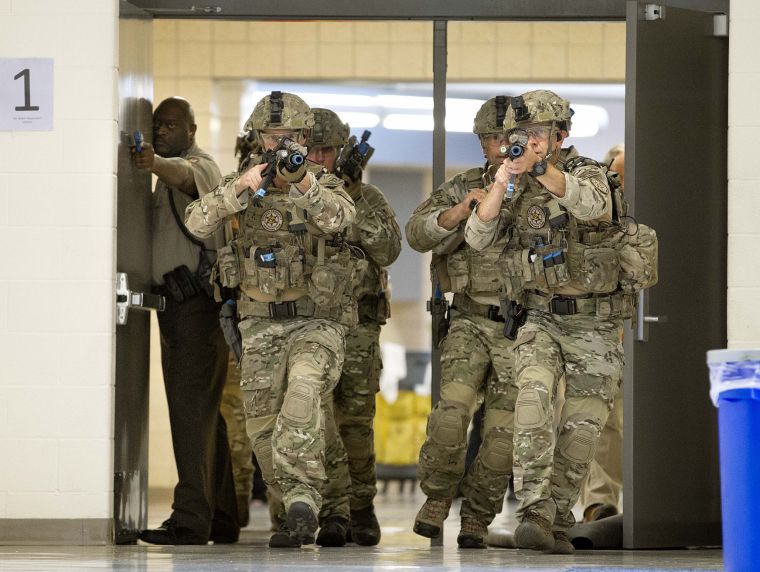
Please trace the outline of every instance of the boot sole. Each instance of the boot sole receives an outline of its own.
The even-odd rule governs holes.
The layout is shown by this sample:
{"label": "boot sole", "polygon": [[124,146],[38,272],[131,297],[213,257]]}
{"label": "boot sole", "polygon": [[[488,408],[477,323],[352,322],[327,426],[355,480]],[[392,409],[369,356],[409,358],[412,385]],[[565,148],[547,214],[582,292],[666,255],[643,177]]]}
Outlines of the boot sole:
{"label": "boot sole", "polygon": [[554,540],[552,536],[548,537],[538,525],[533,525],[527,526],[523,523],[517,527],[514,535],[515,543],[518,548],[535,550],[540,551],[547,552],[553,549],[554,545]]}
{"label": "boot sole", "polygon": [[432,539],[438,537],[441,532],[441,528],[437,526],[422,522],[418,522],[420,521],[414,523],[413,531],[417,534],[424,537]]}
{"label": "boot sole", "polygon": [[482,549],[486,548],[486,545],[484,539],[473,536],[467,535],[463,536],[459,535],[457,541],[459,548],[468,549]]}

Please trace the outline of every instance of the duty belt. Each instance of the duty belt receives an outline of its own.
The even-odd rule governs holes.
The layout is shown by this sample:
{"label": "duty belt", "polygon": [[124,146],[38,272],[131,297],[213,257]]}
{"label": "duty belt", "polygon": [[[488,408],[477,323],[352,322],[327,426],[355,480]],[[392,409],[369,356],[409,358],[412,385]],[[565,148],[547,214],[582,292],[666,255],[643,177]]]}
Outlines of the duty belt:
{"label": "duty belt", "polygon": [[237,307],[241,318],[250,317],[259,317],[268,318],[279,320],[287,319],[299,316],[306,317],[310,317],[314,316],[315,310],[314,304],[310,298],[304,296],[295,301],[275,303],[277,302],[260,302],[252,300],[238,300]]}
{"label": "duty belt", "polygon": [[452,303],[451,309],[484,317],[497,322],[504,322],[505,318],[500,313],[500,307],[492,305],[478,303],[467,295],[461,294],[455,294]]}
{"label": "duty belt", "polygon": [[622,293],[604,294],[591,294],[575,296],[551,295],[533,291],[526,293],[524,305],[530,309],[534,309],[558,315],[593,315],[606,318],[614,318],[624,315],[624,297]]}

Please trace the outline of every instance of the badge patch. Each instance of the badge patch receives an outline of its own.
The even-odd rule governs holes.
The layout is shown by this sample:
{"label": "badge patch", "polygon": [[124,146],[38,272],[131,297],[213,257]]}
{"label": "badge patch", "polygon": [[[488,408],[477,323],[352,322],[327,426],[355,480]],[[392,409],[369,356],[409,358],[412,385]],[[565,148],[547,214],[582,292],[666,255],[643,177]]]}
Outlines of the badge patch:
{"label": "badge patch", "polygon": [[607,194],[609,193],[609,189],[607,185],[606,185],[601,181],[597,178],[591,178],[590,180],[592,184],[599,192],[603,194]]}
{"label": "badge patch", "polygon": [[546,220],[546,214],[543,208],[536,205],[534,205],[528,208],[527,215],[527,221],[530,227],[534,229],[539,229],[545,226]]}
{"label": "badge patch", "polygon": [[273,232],[278,230],[282,227],[283,221],[283,216],[281,212],[275,209],[267,209],[261,216],[261,223],[263,228],[268,231]]}

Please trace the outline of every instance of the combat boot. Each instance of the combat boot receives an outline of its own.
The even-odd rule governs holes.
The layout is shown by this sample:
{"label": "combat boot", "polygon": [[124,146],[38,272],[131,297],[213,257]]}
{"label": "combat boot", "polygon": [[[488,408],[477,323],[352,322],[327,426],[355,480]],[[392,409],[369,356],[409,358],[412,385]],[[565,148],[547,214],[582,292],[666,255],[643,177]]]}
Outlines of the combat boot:
{"label": "combat boot", "polygon": [[351,511],[350,533],[350,537],[352,541],[359,545],[366,546],[374,546],[378,544],[381,538],[381,531],[379,523],[376,517],[373,504],[362,509]]}
{"label": "combat boot", "polygon": [[566,532],[562,531],[553,531],[554,543],[553,548],[545,552],[549,554],[556,554],[567,555],[575,553],[575,548],[572,544]]}
{"label": "combat boot", "polygon": [[280,526],[279,530],[270,537],[269,546],[273,548],[298,548],[305,544],[312,544],[316,541],[314,535],[318,527],[317,518],[309,505],[303,502],[298,501],[293,503],[288,510],[285,522]]}
{"label": "combat boot", "polygon": [[329,517],[320,527],[316,540],[316,544],[323,547],[343,547],[346,543],[346,536],[349,524],[347,519],[339,517]]}
{"label": "combat boot", "polygon": [[541,551],[550,551],[554,545],[554,538],[551,528],[551,523],[546,519],[534,513],[529,512],[523,518],[520,524],[515,531],[515,542],[518,548],[523,548]]}
{"label": "combat boot", "polygon": [[470,517],[462,517],[460,532],[457,538],[459,548],[474,549],[486,548],[485,539],[488,533],[487,525],[477,519]]}
{"label": "combat boot", "polygon": [[448,516],[452,501],[451,499],[440,499],[428,498],[421,508],[416,517],[413,530],[417,534],[429,538],[436,538],[441,534],[443,523]]}

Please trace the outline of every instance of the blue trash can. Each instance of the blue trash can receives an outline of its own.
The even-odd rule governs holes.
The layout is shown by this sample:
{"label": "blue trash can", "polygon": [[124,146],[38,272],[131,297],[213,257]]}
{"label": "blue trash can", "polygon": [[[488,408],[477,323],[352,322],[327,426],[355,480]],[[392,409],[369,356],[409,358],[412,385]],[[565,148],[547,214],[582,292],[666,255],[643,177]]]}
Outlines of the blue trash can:
{"label": "blue trash can", "polygon": [[710,395],[714,404],[718,407],[722,513],[723,553],[726,572],[747,572],[760,570],[760,527],[757,522],[760,511],[760,350],[708,350],[707,355],[711,386]]}

